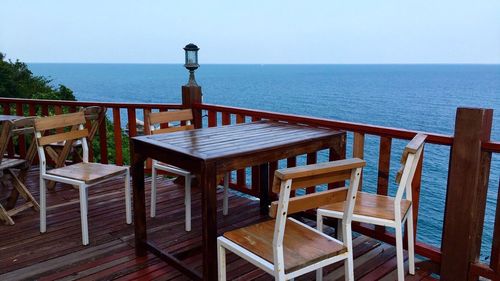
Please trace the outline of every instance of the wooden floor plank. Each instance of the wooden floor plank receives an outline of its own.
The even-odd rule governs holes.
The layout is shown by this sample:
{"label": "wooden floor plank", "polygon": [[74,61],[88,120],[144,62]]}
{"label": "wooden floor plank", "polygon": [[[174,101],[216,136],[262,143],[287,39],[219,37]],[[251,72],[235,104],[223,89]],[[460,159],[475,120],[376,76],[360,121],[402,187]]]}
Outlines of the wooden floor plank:
{"label": "wooden floor plank", "polygon": [[[124,189],[122,180],[116,179],[104,184],[92,187],[89,191],[89,224],[90,246],[81,246],[81,235],[78,191],[67,185],[57,184],[54,190],[48,192],[47,233],[39,234],[39,214],[29,209],[13,217],[16,223],[13,227],[0,224],[0,280],[36,279],[41,281],[58,280],[189,280],[179,272],[152,255],[140,258],[135,257],[133,227],[125,224]],[[149,240],[153,241],[162,249],[172,253],[193,268],[201,271],[201,196],[199,188],[193,186],[192,205],[192,232],[184,232],[184,187],[175,184],[170,180],[158,180],[157,215],[154,219],[147,218]],[[356,278],[386,277],[390,279],[394,271],[394,248],[364,236],[359,236],[353,240],[355,261]],[[222,216],[222,189],[218,189],[218,231],[220,235],[226,231],[270,219],[259,214],[260,203],[231,190],[229,201],[229,216]],[[272,280],[274,278],[233,254],[229,254],[227,258],[228,276],[230,280]],[[343,263],[338,263],[325,268],[325,280],[343,278]],[[39,198],[38,181],[38,171],[35,167],[28,175],[27,186],[38,201]],[[418,271],[416,276],[411,276],[409,280],[418,280],[431,277],[426,272]],[[149,216],[150,182],[146,184],[146,209]],[[9,193],[9,188],[0,188],[0,199]],[[310,280],[315,277],[313,272],[296,280]],[[328,234],[333,235],[333,229],[327,229]],[[305,220],[307,224],[314,225],[313,221]]]}

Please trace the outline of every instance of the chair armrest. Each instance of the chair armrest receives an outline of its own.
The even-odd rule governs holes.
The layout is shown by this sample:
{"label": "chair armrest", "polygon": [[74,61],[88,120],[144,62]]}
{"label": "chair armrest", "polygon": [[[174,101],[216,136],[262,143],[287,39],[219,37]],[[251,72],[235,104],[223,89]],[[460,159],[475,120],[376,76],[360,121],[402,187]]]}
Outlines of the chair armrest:
{"label": "chair armrest", "polygon": [[304,166],[295,167],[276,170],[275,175],[277,177],[281,180],[285,180],[313,176],[335,172],[350,170],[356,168],[364,167],[366,164],[365,160],[357,158],[351,158],[347,159],[322,163],[313,164]]}

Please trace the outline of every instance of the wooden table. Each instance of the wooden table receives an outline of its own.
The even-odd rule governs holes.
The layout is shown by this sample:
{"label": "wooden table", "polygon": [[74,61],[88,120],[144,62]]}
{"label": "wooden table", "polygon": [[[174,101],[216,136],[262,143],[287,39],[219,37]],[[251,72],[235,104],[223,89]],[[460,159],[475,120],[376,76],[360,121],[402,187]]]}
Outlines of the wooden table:
{"label": "wooden table", "polygon": [[[257,122],[218,127],[205,128],[196,130],[137,137],[132,138],[132,152],[133,157],[132,170],[134,206],[135,239],[136,255],[145,256],[148,250],[175,267],[192,279],[217,280],[217,249],[216,245],[217,231],[217,206],[216,197],[217,175],[222,175],[226,172],[252,166],[260,165],[260,189],[261,211],[266,214],[269,206],[268,189],[268,163],[274,161],[329,148],[337,147],[345,143],[345,133],[327,129],[269,121],[259,121]],[[199,176],[200,186],[202,186],[202,232],[203,276],[184,265],[171,254],[163,252],[147,239],[145,202],[144,161],[149,157],[188,170]]]}

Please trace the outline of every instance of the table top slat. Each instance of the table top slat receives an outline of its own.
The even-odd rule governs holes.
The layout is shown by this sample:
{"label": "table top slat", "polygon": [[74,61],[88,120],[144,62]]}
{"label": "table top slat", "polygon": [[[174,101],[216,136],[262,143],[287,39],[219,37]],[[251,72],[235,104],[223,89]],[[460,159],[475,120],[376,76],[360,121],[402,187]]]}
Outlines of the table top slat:
{"label": "table top slat", "polygon": [[[314,137],[318,135],[312,132],[306,133],[301,132],[300,130],[296,130],[286,134],[279,135],[273,134],[257,136],[252,137],[252,143],[249,143],[245,148],[254,148],[258,149],[259,147],[273,145],[278,145],[284,143],[288,143],[290,140],[290,133],[294,133],[299,134],[293,138],[294,141],[305,140],[309,139],[309,137]],[[233,140],[222,143],[217,143],[209,145],[201,146],[197,146],[197,151],[207,154],[213,154],[219,151],[225,151],[239,149],[235,144],[239,144],[240,140]]]}
{"label": "table top slat", "polygon": [[[252,130],[240,131],[236,131],[236,133],[229,131],[229,134],[206,135],[200,136],[201,135],[196,135],[197,138],[203,138],[203,145],[214,143],[219,143],[226,140],[233,140],[255,136],[257,135],[270,134],[274,132],[278,132],[283,131],[283,128],[275,127],[277,128],[259,128]],[[162,139],[162,141],[167,141],[173,145],[189,145],[193,143],[193,139],[184,137],[182,138],[178,138],[174,140],[166,139]]]}
{"label": "table top slat", "polygon": [[329,129],[312,127],[304,125],[294,124],[265,120],[256,122],[230,125],[226,126],[205,128],[201,129],[154,135],[143,136],[132,138],[136,142],[140,142],[147,145],[152,145],[163,148],[167,154],[169,150],[203,160],[213,160],[262,151],[279,148],[283,146],[291,146],[312,140],[326,139],[339,134],[340,132]]}

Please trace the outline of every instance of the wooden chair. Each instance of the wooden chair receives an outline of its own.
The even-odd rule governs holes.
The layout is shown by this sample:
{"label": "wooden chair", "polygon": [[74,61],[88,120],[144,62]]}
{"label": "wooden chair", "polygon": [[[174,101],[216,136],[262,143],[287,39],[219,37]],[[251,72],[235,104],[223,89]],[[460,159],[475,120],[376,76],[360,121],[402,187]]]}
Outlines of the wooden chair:
{"label": "wooden chair", "polygon": [[[52,143],[46,147],[46,151],[53,163],[53,168],[59,168],[64,166],[67,159],[70,154],[72,155],[74,163],[83,161],[81,156],[78,151],[81,149],[82,141],[76,140],[70,144],[64,141]],[[99,106],[90,106],[88,107],[81,108],[85,115],[86,125],[89,131],[87,142],[90,147],[95,136],[100,126],[102,126],[106,115],[106,108]],[[53,189],[56,183],[50,180],[47,184],[48,189]],[[89,150],[89,154],[90,156],[93,150]]]}
{"label": "wooden chair", "polygon": [[[231,231],[218,238],[218,268],[220,281],[226,281],[226,249],[234,253],[274,276],[276,280],[288,280],[318,269],[333,263],[344,260],[346,280],[354,280],[353,267],[351,224],[352,212],[363,166],[365,166],[365,160],[355,159],[350,159],[277,170],[274,175],[273,192],[279,192],[279,201],[271,203],[270,216],[276,219]],[[332,202],[337,202],[345,207],[346,211],[343,217],[344,221],[343,225],[344,241],[340,241],[294,219],[286,217],[290,214],[318,207]],[[290,198],[290,191],[308,186],[341,181],[350,179],[350,186],[315,193],[297,197]]]}
{"label": "wooden chair", "polygon": [[[32,142],[28,150],[24,159],[18,158],[8,158],[4,157],[9,141],[13,140],[17,137],[23,135],[34,136],[33,124],[34,118],[20,118],[13,121],[7,121],[3,122],[2,132],[0,138],[0,177],[10,176],[13,189],[5,207],[0,202],[0,219],[11,225],[15,225],[12,216],[26,209],[31,208],[37,212],[40,208],[35,199],[26,187],[24,183],[36,152],[34,142]],[[25,199],[25,203],[15,207],[19,194]],[[19,173],[18,173],[14,170],[19,170]]]}
{"label": "wooden chair", "polygon": [[[75,113],[65,114],[41,118],[35,120],[35,132],[40,162],[40,232],[46,232],[46,181],[55,181],[77,186],[79,190],[82,233],[82,241],[85,246],[89,243],[87,215],[88,201],[88,187],[101,183],[111,178],[118,177],[125,177],[125,189],[126,221],[128,225],[132,222],[131,213],[130,182],[129,168],[125,167],[88,162],[88,148],[87,139],[89,132],[84,126],[86,121],[83,111]],[[52,143],[65,141],[68,146],[77,140],[81,142],[83,153],[83,162],[58,168],[47,170],[47,163],[45,153],[45,148]],[[69,128],[69,131],[64,132],[60,132],[59,128]],[[56,131],[56,134],[46,134],[51,131]]]}
{"label": "wooden chair", "polygon": [[[174,111],[160,112],[154,113],[147,111],[145,115],[145,134],[156,134],[190,130],[194,129],[193,122],[193,115],[191,109]],[[191,231],[191,184],[192,180],[195,176],[188,171],[177,167],[159,162],[153,159],[152,166],[151,204],[150,211],[150,217],[156,217],[157,185],[157,170],[164,171],[175,175],[184,177],[185,193],[185,231]],[[227,216],[228,210],[228,196],[229,174],[228,172],[224,177],[223,214]],[[154,126],[160,126],[157,128]]]}
{"label": "wooden chair", "polygon": [[[402,226],[406,221],[408,242],[409,274],[415,274],[414,255],[414,242],[413,223],[412,200],[412,181],[424,147],[426,135],[418,134],[407,145],[404,150],[401,161],[402,165],[397,175],[396,180],[399,184],[395,197],[391,197],[363,192],[358,192],[358,196],[354,210],[353,221],[391,227],[395,229],[397,254],[398,280],[404,280],[403,232]],[[317,209],[317,223],[321,230],[323,216],[342,219],[344,214],[344,205],[335,203]],[[406,192],[405,199],[403,197]]]}

